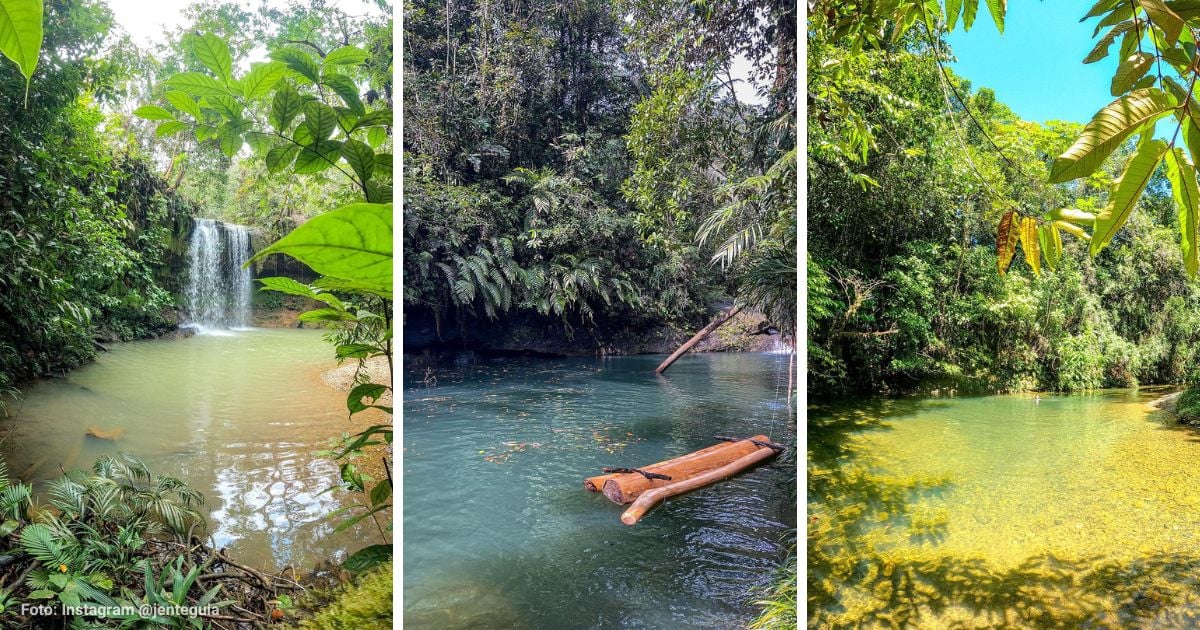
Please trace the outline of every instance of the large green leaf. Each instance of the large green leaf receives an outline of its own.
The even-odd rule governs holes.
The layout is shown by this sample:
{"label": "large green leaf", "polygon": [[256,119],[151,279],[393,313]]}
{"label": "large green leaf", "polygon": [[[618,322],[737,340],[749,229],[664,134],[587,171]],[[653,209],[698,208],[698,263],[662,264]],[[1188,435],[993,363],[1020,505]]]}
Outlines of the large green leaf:
{"label": "large green leaf", "polygon": [[179,90],[171,90],[164,95],[167,101],[182,112],[189,114],[198,122],[203,118],[199,104],[190,96],[184,92]]}
{"label": "large green leaf", "polygon": [[289,143],[277,146],[269,150],[265,159],[266,166],[269,172],[276,173],[281,171],[291,165],[295,159],[301,147],[294,144]]}
{"label": "large green leaf", "polygon": [[155,105],[144,105],[134,110],[133,114],[138,117],[148,120],[175,120],[175,116],[169,111],[162,107]]}
{"label": "large green leaf", "polygon": [[962,9],[963,0],[946,0],[945,3],[947,26],[947,32],[953,32]]}
{"label": "large green leaf", "polygon": [[345,75],[332,72],[326,72],[323,77],[323,83],[335,91],[350,110],[359,116],[364,115],[366,111],[358,92],[358,87],[352,79]]}
{"label": "large green leaf", "polygon": [[369,54],[356,46],[346,45],[333,50],[324,58],[324,65],[357,65],[367,60]]}
{"label": "large green leaf", "polygon": [[1120,63],[1111,81],[1110,89],[1112,96],[1119,96],[1130,90],[1133,86],[1152,66],[1156,58],[1153,54],[1142,52],[1132,55]]}
{"label": "large green leaf", "polygon": [[1005,26],[1005,17],[1007,0],[986,0],[986,2],[994,22],[999,32],[1003,34]]}
{"label": "large green leaf", "polygon": [[1049,181],[1059,183],[1086,176],[1094,172],[1115,149],[1138,129],[1155,121],[1168,113],[1176,104],[1171,96],[1156,87],[1134,91],[1116,100],[1100,110],[1086,126],[1074,144],[1055,160],[1051,168]]}
{"label": "large green leaf", "polygon": [[192,51],[205,66],[223,80],[227,81],[231,80],[232,64],[232,58],[227,43],[219,37],[211,33],[200,35],[194,35],[191,39]]}
{"label": "large green leaf", "polygon": [[1181,148],[1174,148],[1166,154],[1167,177],[1171,184],[1173,196],[1178,210],[1178,217],[1181,233],[1181,247],[1183,254],[1185,269],[1190,277],[1195,278],[1200,267],[1200,233],[1197,229],[1198,219],[1200,215],[1200,186],[1198,188],[1196,170],[1194,164]]}
{"label": "large green leaf", "polygon": [[184,72],[172,76],[165,80],[164,84],[171,89],[179,90],[196,97],[215,97],[228,96],[230,92],[219,82],[210,76],[197,72]]}
{"label": "large green leaf", "polygon": [[357,203],[348,205],[310,219],[279,241],[257,253],[248,263],[274,253],[289,255],[323,275],[355,281],[372,290],[392,291],[392,204]]}
{"label": "large green leaf", "polygon": [[1038,233],[1041,251],[1044,256],[1047,268],[1051,270],[1055,270],[1061,257],[1062,251],[1061,237],[1057,228],[1050,223],[1046,223],[1038,227]]}
{"label": "large green leaf", "polygon": [[285,277],[269,277],[255,279],[263,285],[262,290],[270,290],[303,297],[323,302],[337,309],[345,309],[345,305],[335,296],[329,293],[318,291],[310,286]]}
{"label": "large green leaf", "polygon": [[1184,21],[1168,7],[1163,0],[1137,0],[1155,26],[1161,29],[1166,37],[1168,47],[1173,46],[1178,39],[1184,27]]}
{"label": "large green leaf", "polygon": [[271,122],[279,132],[284,132],[303,108],[304,102],[300,95],[289,83],[285,83],[275,93],[272,104]]}
{"label": "large green leaf", "polygon": [[0,0],[0,51],[17,65],[26,80],[26,101],[27,99],[29,82],[37,66],[43,39],[43,0]]}
{"label": "large green leaf", "polygon": [[969,31],[973,25],[978,8],[978,0],[965,0],[963,16],[963,26],[965,31]]}
{"label": "large green leaf", "polygon": [[254,99],[268,94],[283,77],[286,73],[286,66],[277,60],[272,62],[254,63],[250,71],[240,80],[244,96],[248,99]]}
{"label": "large green leaf", "polygon": [[315,84],[320,84],[320,67],[307,52],[294,47],[286,47],[270,52],[271,59],[281,62],[298,75]]}
{"label": "large green leaf", "polygon": [[1122,22],[1111,29],[1101,38],[1089,54],[1082,62],[1088,64],[1101,60],[1108,56],[1111,45],[1117,37],[1133,28],[1135,23],[1131,20]]}
{"label": "large green leaf", "polygon": [[357,140],[347,140],[341,147],[341,154],[363,183],[368,181],[375,170],[375,154],[367,144]]}
{"label": "large green leaf", "polygon": [[304,105],[304,120],[303,125],[308,131],[314,141],[327,140],[337,125],[337,115],[335,111],[323,102],[317,101],[312,101]]}
{"label": "large green leaf", "polygon": [[1102,212],[1097,216],[1090,247],[1091,255],[1096,255],[1106,246],[1125,223],[1167,150],[1167,144],[1161,140],[1148,140],[1151,132],[1147,131],[1135,154],[1129,161],[1121,177],[1115,181],[1108,204]]}
{"label": "large green leaf", "polygon": [[310,174],[320,172],[332,166],[339,160],[341,143],[331,140],[324,140],[313,145],[304,147],[297,156],[294,166],[294,172],[298,174]]}

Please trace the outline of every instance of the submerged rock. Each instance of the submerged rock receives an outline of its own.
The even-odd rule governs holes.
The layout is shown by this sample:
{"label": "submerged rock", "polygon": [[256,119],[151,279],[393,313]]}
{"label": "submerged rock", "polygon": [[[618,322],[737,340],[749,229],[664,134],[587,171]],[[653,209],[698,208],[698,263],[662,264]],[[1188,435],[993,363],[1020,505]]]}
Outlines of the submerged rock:
{"label": "submerged rock", "polygon": [[93,438],[113,441],[117,440],[123,436],[125,429],[120,427],[109,429],[104,429],[97,427],[88,427],[85,433],[86,436]]}

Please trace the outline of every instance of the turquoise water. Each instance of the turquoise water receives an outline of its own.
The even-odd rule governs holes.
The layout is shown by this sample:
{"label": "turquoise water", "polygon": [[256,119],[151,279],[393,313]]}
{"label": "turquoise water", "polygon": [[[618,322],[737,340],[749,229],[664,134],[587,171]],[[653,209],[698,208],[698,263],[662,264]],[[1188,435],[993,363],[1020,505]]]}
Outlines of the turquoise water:
{"label": "turquoise water", "polygon": [[769,433],[777,441],[794,445],[794,413],[785,407],[786,357],[767,354],[716,354],[686,356],[661,378],[652,372],[662,356],[556,359],[485,359],[463,354],[453,363],[427,364],[406,360],[404,416],[404,620],[406,628],[737,628],[753,617],[751,589],[767,582],[786,553],[786,533],[795,528],[794,456],[765,465],[730,480],[668,501],[631,528],[618,522],[622,507],[582,488],[582,480],[606,466],[641,466],[713,444],[713,436]]}

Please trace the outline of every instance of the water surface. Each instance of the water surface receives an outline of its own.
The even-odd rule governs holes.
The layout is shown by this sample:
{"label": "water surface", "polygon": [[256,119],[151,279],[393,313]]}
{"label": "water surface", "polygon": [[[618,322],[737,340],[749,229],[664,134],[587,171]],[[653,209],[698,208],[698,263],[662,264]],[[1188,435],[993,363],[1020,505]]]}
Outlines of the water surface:
{"label": "water surface", "polygon": [[[331,535],[333,525],[323,517],[342,506],[343,493],[321,493],[337,476],[336,466],[314,453],[328,446],[328,439],[348,430],[344,395],[322,383],[320,372],[334,366],[331,347],[317,330],[256,329],[172,340],[140,341],[114,345],[92,364],[27,388],[24,400],[13,404],[14,416],[0,423],[0,431],[14,431],[0,447],[12,473],[25,481],[41,482],[74,468],[87,468],[101,455],[124,450],[144,460],[152,472],[178,477],[205,495],[208,520],[216,542],[242,562],[271,569],[291,564],[305,570],[326,557],[338,558],[380,537],[369,520],[340,535]],[[88,427],[124,431],[116,442],[85,437]]]}
{"label": "water surface", "polygon": [[786,356],[762,354],[688,355],[661,378],[652,372],[662,357],[547,359],[478,359],[466,354],[453,364],[406,363],[404,433],[404,622],[410,628],[734,628],[753,617],[749,590],[770,581],[786,550],[785,533],[795,527],[794,458],[765,465],[728,481],[670,500],[632,528],[619,523],[622,507],[582,488],[582,480],[606,466],[640,466],[712,445],[714,436],[768,433],[777,441],[794,444],[794,420],[785,406]]}
{"label": "water surface", "polygon": [[858,402],[814,408],[809,413],[809,523],[810,587],[825,624],[899,620],[924,627],[1016,626],[1175,627],[1197,623],[1200,606],[1193,595],[1200,566],[1200,433],[1170,424],[1166,415],[1147,404],[1165,391],[1145,390],[1054,396],[1019,395],[966,398]]}

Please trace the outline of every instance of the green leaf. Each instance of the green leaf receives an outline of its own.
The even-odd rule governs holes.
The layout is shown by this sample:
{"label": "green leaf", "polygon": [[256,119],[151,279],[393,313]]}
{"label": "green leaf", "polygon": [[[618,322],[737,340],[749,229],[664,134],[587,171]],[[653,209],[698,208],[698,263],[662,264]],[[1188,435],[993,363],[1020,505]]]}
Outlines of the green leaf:
{"label": "green leaf", "polygon": [[1175,105],[1174,99],[1160,89],[1151,88],[1132,92],[1116,100],[1099,111],[1085,127],[1081,135],[1074,144],[1055,160],[1051,168],[1049,182],[1059,183],[1086,176],[1094,172],[1115,149],[1139,128],[1152,123],[1168,113]]}
{"label": "green leaf", "polygon": [[1166,153],[1167,177],[1171,184],[1173,197],[1178,211],[1178,220],[1181,232],[1181,245],[1185,269],[1191,278],[1195,278],[1200,267],[1200,231],[1197,224],[1200,219],[1200,187],[1198,187],[1196,170],[1193,161],[1178,147]]}
{"label": "green leaf", "polygon": [[363,183],[368,181],[375,170],[375,155],[371,148],[365,143],[355,140],[347,140],[341,147],[341,154]]}
{"label": "green leaf", "polygon": [[159,124],[156,129],[156,136],[163,137],[173,135],[186,129],[187,125],[182,122],[173,120]]}
{"label": "green leaf", "polygon": [[372,403],[376,402],[387,390],[386,386],[378,384],[367,383],[355,386],[349,394],[347,400],[347,406],[351,415],[362,411],[371,407],[371,405],[363,404],[362,399],[367,396],[372,399]]}
{"label": "green leaf", "polygon": [[319,101],[311,101],[304,106],[304,119],[303,126],[307,128],[313,139],[318,141],[328,139],[337,124],[337,115],[331,107]]}
{"label": "green leaf", "polygon": [[292,295],[296,295],[323,302],[335,308],[345,310],[344,304],[334,295],[322,292],[318,292],[315,288],[285,277],[269,277],[257,279],[263,285],[262,290],[272,290]]}
{"label": "green leaf", "polygon": [[174,120],[175,116],[169,111],[162,107],[155,105],[144,105],[134,110],[133,114],[138,117],[148,120]]}
{"label": "green leaf", "polygon": [[393,550],[392,545],[378,544],[363,549],[349,556],[343,565],[346,570],[352,573],[362,573],[381,564],[385,563],[392,558]]}
{"label": "green leaf", "polygon": [[8,519],[1,523],[0,524],[0,537],[6,537],[13,533],[20,525],[19,521]]}
{"label": "green leaf", "polygon": [[363,63],[368,57],[368,53],[355,46],[346,45],[333,50],[324,59],[325,66],[334,65],[355,65]]}
{"label": "green leaf", "polygon": [[343,531],[349,528],[373,514],[389,507],[388,505],[382,505],[371,509],[365,513],[357,515],[341,523],[334,528],[333,532],[336,533]]}
{"label": "green leaf", "polygon": [[1151,68],[1156,58],[1153,54],[1141,52],[1134,54],[1120,63],[1111,81],[1110,91],[1113,96],[1119,96],[1131,89],[1134,84]]}
{"label": "green leaf", "polygon": [[229,96],[229,91],[215,79],[207,75],[196,72],[185,72],[171,76],[163,82],[170,89],[182,91],[196,97],[214,97]]}
{"label": "green leaf", "polygon": [[1160,140],[1149,140],[1151,132],[1147,131],[1135,154],[1129,161],[1121,177],[1115,181],[1107,207],[1097,216],[1090,248],[1093,257],[1102,250],[1125,223],[1167,150],[1167,144]]}
{"label": "green leaf", "polygon": [[392,204],[357,203],[348,205],[312,218],[272,245],[259,251],[247,264],[274,253],[289,255],[310,267],[319,274],[360,282],[367,286],[388,291],[392,291]]}
{"label": "green leaf", "polygon": [[991,14],[993,20],[1000,34],[1003,34],[1005,25],[1005,17],[1007,0],[985,0]]}
{"label": "green leaf", "polygon": [[312,322],[321,321],[325,322],[354,321],[354,317],[348,312],[342,309],[328,308],[321,308],[304,312],[297,317],[297,320],[303,322]]}
{"label": "green leaf", "polygon": [[278,131],[284,132],[295,118],[302,110],[304,102],[300,95],[289,83],[285,83],[276,92],[273,99],[271,117],[271,122]]}
{"label": "green leaf", "polygon": [[391,203],[393,196],[393,190],[392,186],[386,184],[382,184],[376,181],[370,181],[365,184],[367,201],[374,203]]}
{"label": "green leaf", "polygon": [[330,140],[325,140],[313,145],[307,146],[302,149],[296,159],[294,166],[294,172],[298,174],[308,174],[320,172],[334,165],[340,157],[340,143]]}
{"label": "green leaf", "polygon": [[1044,256],[1047,268],[1051,270],[1055,270],[1061,257],[1062,250],[1061,237],[1057,229],[1051,224],[1045,224],[1038,227],[1038,233],[1041,251]]}
{"label": "green leaf", "polygon": [[369,496],[372,506],[378,506],[387,501],[390,497],[392,492],[391,483],[386,479],[378,482],[371,490]]}
{"label": "green leaf", "polygon": [[30,80],[36,69],[43,41],[43,0],[0,0],[0,52],[16,64],[26,80],[26,102]]}
{"label": "green leaf", "polygon": [[351,111],[360,116],[366,113],[365,107],[361,100],[358,87],[354,81],[349,77],[345,75],[331,72],[326,72],[323,79],[324,84],[331,88],[342,100]]}
{"label": "green leaf", "polygon": [[375,285],[360,283],[350,280],[338,278],[332,278],[327,276],[319,278],[313,282],[311,286],[326,290],[354,293],[371,293],[385,298],[390,300],[393,296],[390,290],[384,291],[379,290]]}
{"label": "green leaf", "polygon": [[216,111],[222,116],[227,119],[232,120],[240,119],[244,108],[242,104],[235,99],[226,95],[204,97],[201,102],[203,106],[207,107]]}
{"label": "green leaf", "polygon": [[267,154],[265,159],[266,167],[270,173],[277,173],[290,166],[295,159],[301,147],[289,143],[272,148]]}
{"label": "green leaf", "polygon": [[179,110],[192,116],[196,121],[200,121],[203,116],[199,105],[193,98],[182,91],[178,90],[173,90],[166,92],[165,97],[168,102]]}
{"label": "green leaf", "polygon": [[1084,64],[1089,64],[1103,59],[1107,57],[1112,44],[1118,36],[1130,30],[1134,26],[1134,22],[1130,20],[1121,23],[1115,26],[1106,33],[1098,42],[1089,54],[1083,61]]}
{"label": "green leaf", "polygon": [[231,80],[232,60],[229,48],[226,42],[219,37],[211,33],[207,33],[203,35],[195,35],[190,38],[192,50],[198,59],[210,70],[220,78],[226,81]]}
{"label": "green leaf", "polygon": [[1174,46],[1184,27],[1184,21],[1176,14],[1161,0],[1137,0],[1153,24],[1162,30],[1166,37],[1168,47]]}
{"label": "green leaf", "polygon": [[385,128],[379,127],[372,127],[367,130],[367,143],[373,148],[378,148],[387,140],[387,132]]}
{"label": "green leaf", "polygon": [[963,16],[963,25],[964,31],[969,31],[973,25],[978,9],[978,0],[965,0]]}
{"label": "green leaf", "polygon": [[1119,3],[1123,2],[1125,0],[1098,0],[1091,8],[1085,16],[1079,20],[1082,22],[1089,18],[1098,16],[1108,12],[1117,7]]}
{"label": "green leaf", "polygon": [[281,62],[294,72],[315,85],[320,83],[320,68],[310,55],[304,51],[294,47],[285,47],[271,52],[270,56],[273,60]]}
{"label": "green leaf", "polygon": [[947,25],[947,31],[951,33],[954,29],[962,9],[962,0],[946,0],[945,4]]}
{"label": "green leaf", "polygon": [[369,112],[358,120],[351,131],[361,128],[380,126],[381,127],[393,127],[393,115],[391,110],[385,109]]}
{"label": "green leaf", "polygon": [[274,88],[285,75],[287,69],[285,65],[277,61],[263,62],[253,64],[251,70],[240,80],[244,96],[248,99],[255,99],[267,94]]}

